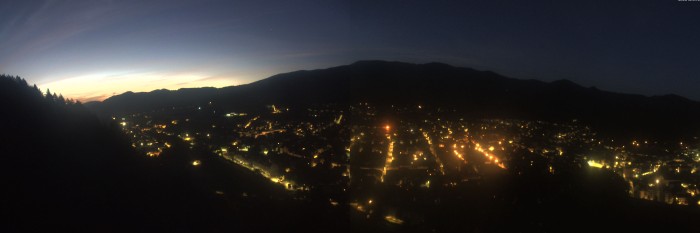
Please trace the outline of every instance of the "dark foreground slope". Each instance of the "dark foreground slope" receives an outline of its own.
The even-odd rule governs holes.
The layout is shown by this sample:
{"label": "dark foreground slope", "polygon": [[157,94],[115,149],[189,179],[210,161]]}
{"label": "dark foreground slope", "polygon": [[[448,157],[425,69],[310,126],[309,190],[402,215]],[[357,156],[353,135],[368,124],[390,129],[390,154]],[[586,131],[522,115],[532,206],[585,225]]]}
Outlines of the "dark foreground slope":
{"label": "dark foreground slope", "polygon": [[90,107],[105,115],[129,113],[175,106],[202,105],[211,102],[218,106],[232,111],[274,104],[297,107],[319,104],[334,103],[343,104],[365,102],[377,104],[414,106],[418,104],[436,105],[455,109],[467,116],[479,118],[485,117],[514,118],[569,122],[575,120],[592,126],[605,133],[642,137],[672,137],[693,136],[700,131],[700,103],[673,95],[648,97],[640,95],[614,93],[580,86],[565,79],[549,83],[533,80],[522,80],[505,77],[495,73],[434,63],[420,65],[396,62],[372,61],[362,61],[350,65],[311,71],[299,71],[277,75],[246,85],[222,88],[183,89],[176,91],[161,90],[148,93],[127,93],[109,98],[101,103],[91,103]]}
{"label": "dark foreground slope", "polygon": [[[120,134],[101,124],[96,117],[80,104],[52,95],[44,95],[35,87],[31,88],[20,78],[1,76],[0,81],[0,106],[4,111],[0,116],[2,169],[1,170],[3,191],[1,195],[3,231],[12,232],[16,231],[75,230],[115,232],[152,227],[159,230],[166,226],[165,221],[177,220],[163,218],[175,216],[165,211],[168,206],[186,206],[194,203],[193,192],[187,191],[186,184],[177,188],[171,182],[183,179],[172,172],[171,180],[163,179],[156,166],[136,157]],[[177,190],[184,194],[167,196],[168,192]],[[173,226],[184,225],[175,221]],[[189,203],[176,201],[186,199]]]}
{"label": "dark foreground slope", "polygon": [[[144,232],[148,231],[163,232],[277,231],[288,228],[299,229],[328,229],[330,225],[318,224],[309,228],[307,217],[312,210],[304,203],[289,201],[292,197],[279,188],[270,186],[268,181],[246,170],[240,169],[204,151],[191,151],[183,145],[177,144],[158,159],[149,159],[131,150],[130,144],[117,129],[102,125],[95,116],[81,105],[54,95],[44,95],[35,87],[30,87],[20,78],[0,76],[0,144],[0,184],[3,190],[0,194],[0,231],[5,232]],[[191,166],[195,157],[203,162],[199,167]],[[269,224],[270,219],[276,219],[277,224]],[[337,224],[329,219],[326,224]]]}

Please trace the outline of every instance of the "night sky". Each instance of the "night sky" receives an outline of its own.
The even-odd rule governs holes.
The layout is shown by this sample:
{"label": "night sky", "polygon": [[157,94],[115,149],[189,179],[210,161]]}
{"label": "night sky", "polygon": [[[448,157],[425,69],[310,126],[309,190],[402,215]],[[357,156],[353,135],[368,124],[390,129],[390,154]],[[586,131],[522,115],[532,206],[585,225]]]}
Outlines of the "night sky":
{"label": "night sky", "polygon": [[206,0],[186,1],[119,1],[115,0],[59,1],[1,0],[0,5],[0,73],[18,75],[46,89],[85,101],[101,99],[127,91],[149,91],[154,89],[211,86],[218,87],[248,83],[278,73],[304,69],[316,69],[348,64],[358,60],[391,60],[417,63],[438,62],[493,71],[516,78],[546,80],[568,79],[584,85],[612,91],[656,95],[674,93],[700,101],[700,1],[657,0],[653,1],[496,1],[261,1],[210,1]]}

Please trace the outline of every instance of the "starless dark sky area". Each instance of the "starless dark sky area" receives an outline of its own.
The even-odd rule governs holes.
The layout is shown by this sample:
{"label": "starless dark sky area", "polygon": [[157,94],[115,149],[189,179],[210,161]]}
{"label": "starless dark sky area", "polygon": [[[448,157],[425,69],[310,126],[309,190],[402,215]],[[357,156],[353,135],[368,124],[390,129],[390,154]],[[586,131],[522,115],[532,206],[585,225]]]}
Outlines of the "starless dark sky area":
{"label": "starless dark sky area", "polygon": [[101,99],[127,91],[148,91],[161,88],[174,89],[185,87],[214,86],[218,87],[248,83],[277,73],[305,69],[325,68],[370,59],[392,60],[418,63],[439,62],[493,71],[517,78],[546,80],[569,79],[580,84],[613,91],[654,95],[674,93],[700,101],[700,2],[671,0],[599,1],[582,0],[576,1],[349,1],[252,1],[174,0],[152,1],[109,0],[63,1],[1,0],[0,5],[0,73],[22,76],[30,82],[74,98],[85,100]]}

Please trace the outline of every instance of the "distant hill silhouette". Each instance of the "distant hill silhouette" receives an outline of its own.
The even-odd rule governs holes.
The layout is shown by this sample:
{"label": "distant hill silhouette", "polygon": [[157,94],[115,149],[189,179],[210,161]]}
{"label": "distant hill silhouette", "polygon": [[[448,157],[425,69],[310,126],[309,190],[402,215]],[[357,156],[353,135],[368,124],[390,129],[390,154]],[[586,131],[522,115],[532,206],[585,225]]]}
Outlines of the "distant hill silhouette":
{"label": "distant hill silhouette", "polygon": [[381,104],[411,105],[420,104],[448,107],[453,107],[468,117],[490,117],[530,119],[569,122],[575,119],[605,132],[633,137],[672,138],[687,136],[696,136],[700,129],[700,103],[675,95],[646,97],[642,95],[615,93],[584,87],[567,80],[561,80],[548,83],[535,80],[523,80],[506,77],[493,72],[456,67],[439,63],[417,64],[380,61],[360,61],[353,64],[325,69],[293,72],[280,74],[249,84],[222,88],[191,88],[174,91],[160,90],[147,93],[135,93],[129,92],[109,98],[102,102],[89,103],[89,107],[105,115],[144,111],[167,107],[201,105],[211,101],[220,108],[233,110],[248,109],[271,104],[279,104],[289,106],[305,106],[313,104],[336,103],[344,104],[362,102]]}

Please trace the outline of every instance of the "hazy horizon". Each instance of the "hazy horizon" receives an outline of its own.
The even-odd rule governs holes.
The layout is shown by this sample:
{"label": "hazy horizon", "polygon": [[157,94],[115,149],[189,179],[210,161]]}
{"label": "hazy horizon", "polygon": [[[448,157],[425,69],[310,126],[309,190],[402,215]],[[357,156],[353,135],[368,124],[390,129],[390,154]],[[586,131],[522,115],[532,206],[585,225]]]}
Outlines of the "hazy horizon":
{"label": "hazy horizon", "polygon": [[[244,83],[238,83],[229,85],[215,86],[189,86],[173,88],[138,89],[132,90],[128,90],[118,93],[85,99],[75,98],[76,99],[84,103],[88,102],[97,101],[101,102],[110,97],[123,94],[128,92],[139,93],[146,93],[161,90],[176,91],[181,89],[190,88],[220,88],[243,85],[252,83],[272,77],[276,75],[284,74],[299,71],[321,70],[341,66],[349,65],[353,63],[344,64],[335,66],[312,69],[303,69],[295,70],[273,74],[263,78]],[[621,92],[597,88],[603,91],[607,91],[615,93],[628,94],[641,95],[649,97],[651,96],[676,95],[675,93],[666,93],[655,95],[648,95],[637,93]],[[562,80],[569,80],[567,79],[543,80],[541,79],[527,79],[523,78],[506,76],[504,77],[522,80],[536,80],[549,83],[550,82]],[[408,63],[410,62],[377,60],[359,60],[355,62],[364,61],[376,61],[395,62]],[[409,63],[412,64],[417,64],[440,63],[453,66],[454,65],[440,62],[429,62],[427,63]],[[55,89],[51,88],[52,92],[61,94],[60,89]],[[699,101],[686,96],[678,95],[694,101]],[[504,74],[490,70],[479,70],[482,71],[489,71],[494,72],[500,75]],[[587,88],[593,87],[595,86],[586,86],[575,82],[577,84]],[[464,67],[456,66],[454,67],[467,68],[473,68],[471,67]],[[39,87],[43,92],[46,88]],[[67,98],[73,98],[72,96],[64,96]]]}

